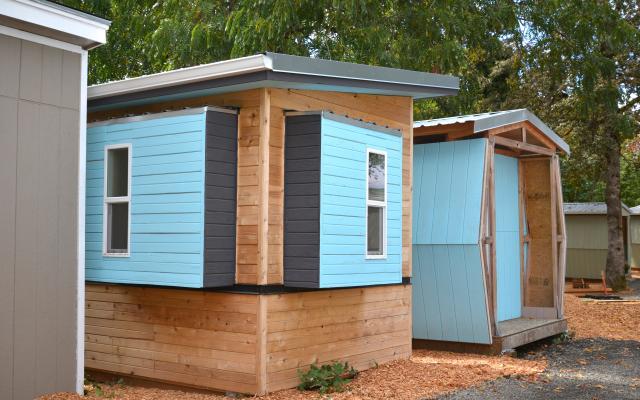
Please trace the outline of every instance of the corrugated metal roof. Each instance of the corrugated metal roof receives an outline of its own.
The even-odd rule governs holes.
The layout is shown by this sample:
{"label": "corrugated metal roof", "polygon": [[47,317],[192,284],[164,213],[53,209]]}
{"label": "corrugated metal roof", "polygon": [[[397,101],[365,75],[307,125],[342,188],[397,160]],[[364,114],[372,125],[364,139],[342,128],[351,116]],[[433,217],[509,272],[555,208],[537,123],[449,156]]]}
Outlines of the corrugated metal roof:
{"label": "corrugated metal roof", "polygon": [[[605,215],[607,212],[607,208],[605,202],[586,202],[584,203],[564,203],[563,208],[564,214],[577,215],[577,214],[590,215]],[[622,202],[623,215],[628,215],[634,213]]]}
{"label": "corrugated metal roof", "polygon": [[459,124],[470,122],[474,123],[473,133],[477,133],[503,126],[526,121],[530,122],[567,154],[571,153],[567,143],[550,128],[531,112],[526,109],[515,109],[502,111],[476,114],[419,121],[414,122],[414,129],[422,127]]}

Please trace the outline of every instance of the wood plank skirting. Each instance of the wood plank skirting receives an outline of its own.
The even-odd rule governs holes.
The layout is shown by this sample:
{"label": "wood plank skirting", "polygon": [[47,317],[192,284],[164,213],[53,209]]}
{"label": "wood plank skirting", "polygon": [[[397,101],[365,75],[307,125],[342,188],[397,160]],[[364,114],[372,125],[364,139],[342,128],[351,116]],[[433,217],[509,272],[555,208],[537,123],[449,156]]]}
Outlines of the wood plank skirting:
{"label": "wood plank skirting", "polygon": [[335,360],[348,361],[360,370],[395,359],[408,358],[411,353],[411,286],[407,284],[388,286],[260,295],[132,286],[86,284],[86,369],[198,388],[247,393],[262,393],[293,387],[298,383],[297,370],[306,368],[313,363],[323,364]]}

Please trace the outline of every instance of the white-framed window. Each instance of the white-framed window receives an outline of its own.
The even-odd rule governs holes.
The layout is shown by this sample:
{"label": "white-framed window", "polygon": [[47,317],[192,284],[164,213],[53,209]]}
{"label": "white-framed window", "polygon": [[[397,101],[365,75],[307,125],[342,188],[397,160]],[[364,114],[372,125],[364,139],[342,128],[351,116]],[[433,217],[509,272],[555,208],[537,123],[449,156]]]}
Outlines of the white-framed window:
{"label": "white-framed window", "polygon": [[129,256],[130,248],[131,178],[131,144],[105,145],[104,162],[104,197],[103,220],[103,252],[104,256],[123,257]]}
{"label": "white-framed window", "polygon": [[366,242],[366,258],[373,259],[386,257],[387,236],[387,156],[386,152],[372,149],[367,149],[367,189],[366,193],[367,217]]}

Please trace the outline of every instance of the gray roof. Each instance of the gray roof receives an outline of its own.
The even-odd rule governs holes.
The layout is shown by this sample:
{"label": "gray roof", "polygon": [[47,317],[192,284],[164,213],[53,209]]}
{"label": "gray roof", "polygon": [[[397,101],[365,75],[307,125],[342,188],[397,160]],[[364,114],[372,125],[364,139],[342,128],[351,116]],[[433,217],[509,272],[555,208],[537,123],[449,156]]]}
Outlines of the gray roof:
{"label": "gray roof", "polygon": [[531,112],[526,109],[515,109],[502,111],[476,114],[419,121],[414,122],[414,128],[443,125],[462,124],[462,123],[473,122],[474,126],[473,132],[476,133],[503,126],[526,121],[530,122],[567,154],[571,153],[567,143],[550,128]]}
{"label": "gray roof", "polygon": [[640,214],[640,205],[633,207],[629,209],[632,215],[633,214]]}
{"label": "gray roof", "polygon": [[[564,214],[575,215],[605,215],[607,212],[607,208],[605,202],[586,202],[584,203],[564,203],[563,208]],[[634,213],[622,202],[623,215],[628,215]]]}
{"label": "gray roof", "polygon": [[423,98],[457,94],[459,87],[459,78],[451,76],[392,68],[373,66],[267,52],[263,54],[206,64],[91,86],[88,90],[89,109],[94,110],[108,108],[117,105],[142,104],[161,99],[172,99],[206,95],[264,87],[273,87],[387,95],[393,95]]}

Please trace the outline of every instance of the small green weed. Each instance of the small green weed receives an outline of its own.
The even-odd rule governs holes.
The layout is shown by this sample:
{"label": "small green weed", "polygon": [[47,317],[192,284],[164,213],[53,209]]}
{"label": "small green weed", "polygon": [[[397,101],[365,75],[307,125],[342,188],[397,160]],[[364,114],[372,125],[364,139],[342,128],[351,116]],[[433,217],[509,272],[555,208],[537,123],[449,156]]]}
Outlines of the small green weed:
{"label": "small green weed", "polygon": [[323,394],[331,392],[339,392],[343,390],[344,385],[351,381],[359,372],[347,363],[336,362],[332,364],[323,365],[319,367],[315,364],[311,365],[309,370],[305,372],[298,369],[298,375],[301,382],[298,386],[298,390],[316,390]]}

